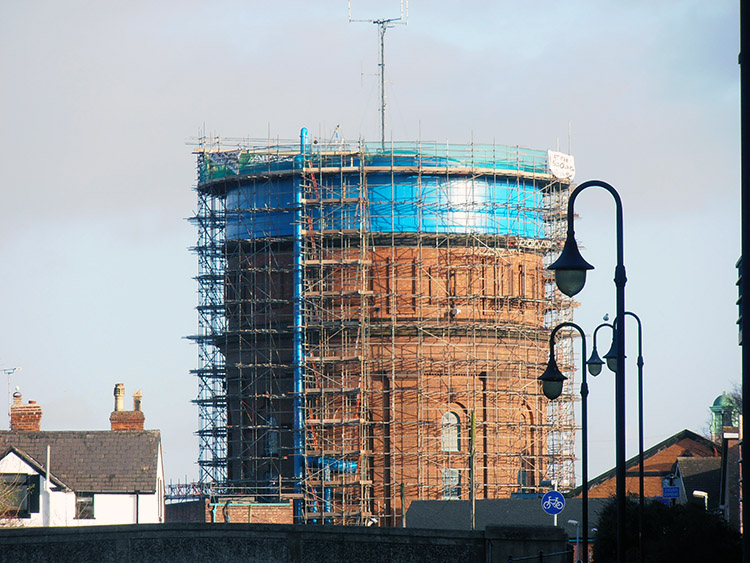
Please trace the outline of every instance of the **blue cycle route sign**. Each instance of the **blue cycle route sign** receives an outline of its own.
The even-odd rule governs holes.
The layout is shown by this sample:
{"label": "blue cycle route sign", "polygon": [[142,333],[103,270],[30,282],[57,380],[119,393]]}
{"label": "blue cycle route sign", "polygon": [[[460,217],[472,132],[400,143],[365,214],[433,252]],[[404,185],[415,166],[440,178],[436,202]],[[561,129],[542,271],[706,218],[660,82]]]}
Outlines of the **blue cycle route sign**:
{"label": "blue cycle route sign", "polygon": [[663,492],[662,497],[666,499],[676,498],[680,498],[680,486],[663,486]]}
{"label": "blue cycle route sign", "polygon": [[548,515],[557,515],[562,512],[565,506],[565,499],[562,494],[557,491],[548,491],[542,498],[542,508]]}

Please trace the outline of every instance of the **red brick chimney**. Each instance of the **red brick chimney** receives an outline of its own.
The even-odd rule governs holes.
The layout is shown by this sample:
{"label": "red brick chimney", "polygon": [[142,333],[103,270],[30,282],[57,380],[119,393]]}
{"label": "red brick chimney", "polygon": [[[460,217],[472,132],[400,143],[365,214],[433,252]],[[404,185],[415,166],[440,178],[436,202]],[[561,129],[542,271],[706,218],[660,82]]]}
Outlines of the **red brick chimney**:
{"label": "red brick chimney", "polygon": [[26,405],[22,404],[22,396],[20,392],[16,391],[13,395],[13,403],[10,410],[10,431],[40,431],[42,414],[42,408],[34,401],[29,401]]}
{"label": "red brick chimney", "polygon": [[115,404],[114,411],[110,414],[111,431],[135,431],[144,429],[145,416],[141,409],[141,399],[142,395],[140,391],[136,391],[133,396],[134,404],[134,411],[124,411],[124,397],[125,393],[124,384],[119,383],[115,385],[114,392]]}

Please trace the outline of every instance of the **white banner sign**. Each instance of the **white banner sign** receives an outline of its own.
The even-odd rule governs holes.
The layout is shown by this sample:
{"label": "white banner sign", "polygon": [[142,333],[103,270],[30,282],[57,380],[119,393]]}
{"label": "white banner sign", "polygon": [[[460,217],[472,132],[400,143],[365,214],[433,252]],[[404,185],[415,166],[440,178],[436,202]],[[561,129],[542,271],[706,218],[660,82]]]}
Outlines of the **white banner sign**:
{"label": "white banner sign", "polygon": [[548,151],[548,167],[553,176],[557,178],[573,180],[575,173],[575,164],[573,156],[564,153],[553,151]]}

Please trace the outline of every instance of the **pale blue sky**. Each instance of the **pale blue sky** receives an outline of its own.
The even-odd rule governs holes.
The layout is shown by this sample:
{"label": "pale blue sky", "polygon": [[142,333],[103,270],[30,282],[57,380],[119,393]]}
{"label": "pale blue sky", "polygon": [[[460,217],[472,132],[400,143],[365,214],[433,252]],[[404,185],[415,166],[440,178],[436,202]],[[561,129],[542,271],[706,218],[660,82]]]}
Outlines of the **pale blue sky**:
{"label": "pale blue sky", "polygon": [[[189,372],[197,363],[195,347],[182,337],[196,332],[196,258],[188,252],[196,237],[186,218],[195,211],[193,157],[185,141],[203,129],[226,136],[295,138],[301,126],[327,138],[339,123],[345,138],[378,139],[376,26],[348,22],[346,1],[180,1],[110,3],[73,1],[0,2],[0,155],[3,204],[0,208],[0,367],[23,366],[12,382],[44,407],[44,429],[107,429],[114,383],[125,382],[128,395],[141,387],[147,427],[162,429],[167,479],[196,478],[196,382]],[[408,25],[388,30],[386,42],[389,111],[388,135],[398,140],[472,141],[567,150],[569,123],[579,181],[598,178],[616,185],[625,209],[627,306],[644,319],[647,447],[684,428],[702,431],[712,400],[740,377],[734,264],[740,251],[738,7],[735,1],[517,2],[411,0]],[[590,191],[579,197],[576,231],[594,270],[581,296],[576,319],[589,333],[605,312],[614,310],[614,209],[606,194]],[[591,383],[591,476],[613,466],[612,377],[604,374]],[[398,3],[353,1],[354,17],[397,17]],[[629,401],[628,456],[637,452],[635,402]],[[629,348],[629,382],[635,379],[635,350]]]}

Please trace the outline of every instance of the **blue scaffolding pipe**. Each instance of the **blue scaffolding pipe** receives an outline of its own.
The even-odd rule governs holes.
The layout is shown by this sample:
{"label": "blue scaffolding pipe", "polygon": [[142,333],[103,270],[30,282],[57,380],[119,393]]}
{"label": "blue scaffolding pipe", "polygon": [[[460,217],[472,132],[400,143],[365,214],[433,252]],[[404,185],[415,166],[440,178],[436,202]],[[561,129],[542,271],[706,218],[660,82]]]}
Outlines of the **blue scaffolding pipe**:
{"label": "blue scaffolding pipe", "polygon": [[332,472],[341,473],[347,473],[352,474],[357,472],[357,462],[353,461],[346,461],[334,458],[317,456],[306,457],[306,462],[308,466],[314,469],[324,469]]}
{"label": "blue scaffolding pipe", "polygon": [[[302,311],[302,192],[301,172],[304,167],[308,144],[308,128],[302,128],[300,132],[300,155],[296,160],[299,167],[300,173],[295,180],[294,193],[293,260],[294,315],[293,324],[293,423],[295,492],[299,495],[302,491],[303,465],[302,406],[303,378],[302,369],[303,356]],[[295,499],[295,518],[300,521],[303,509],[302,501]]]}
{"label": "blue scaffolding pipe", "polygon": [[[330,481],[332,477],[332,473],[347,473],[352,474],[357,472],[357,462],[340,460],[335,458],[316,456],[305,457],[305,465],[312,469],[323,469],[323,481]],[[325,513],[330,513],[332,509],[332,504],[333,492],[331,487],[323,487],[323,506],[322,511]],[[319,521],[325,524],[331,523],[331,518],[324,518]],[[317,502],[310,512],[317,512]],[[312,520],[313,525],[318,523],[318,519],[316,518]]]}

